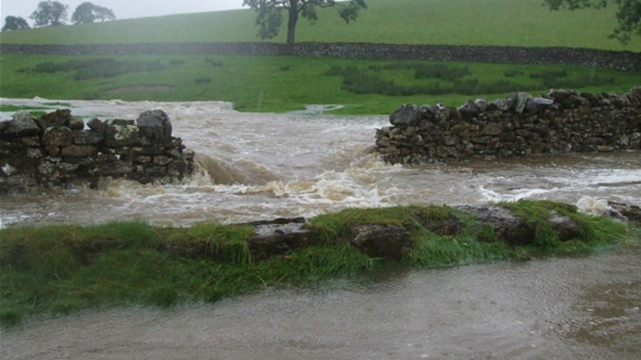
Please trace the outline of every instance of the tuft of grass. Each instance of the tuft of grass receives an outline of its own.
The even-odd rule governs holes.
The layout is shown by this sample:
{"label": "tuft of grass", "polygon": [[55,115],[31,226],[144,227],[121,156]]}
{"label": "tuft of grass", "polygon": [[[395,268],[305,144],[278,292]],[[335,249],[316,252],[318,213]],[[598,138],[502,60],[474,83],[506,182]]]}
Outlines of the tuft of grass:
{"label": "tuft of grass", "polygon": [[514,77],[518,76],[523,75],[523,71],[522,71],[519,69],[512,69],[505,71],[504,76],[507,77]]}
{"label": "tuft of grass", "polygon": [[211,78],[207,77],[200,77],[202,78],[198,78],[194,79],[194,82],[198,84],[206,84],[211,83]]}
{"label": "tuft of grass", "polygon": [[211,66],[216,67],[221,67],[224,65],[222,61],[217,60],[209,58],[206,58],[205,61],[206,62],[210,64]]}

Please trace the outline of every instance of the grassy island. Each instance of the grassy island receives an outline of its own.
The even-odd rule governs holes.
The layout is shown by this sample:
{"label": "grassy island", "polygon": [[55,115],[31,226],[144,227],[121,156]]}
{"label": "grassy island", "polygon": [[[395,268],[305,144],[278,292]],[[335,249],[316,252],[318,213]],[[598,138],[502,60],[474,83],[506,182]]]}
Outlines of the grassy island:
{"label": "grassy island", "polygon": [[[0,230],[0,321],[3,326],[12,326],[35,314],[67,314],[81,309],[136,305],[166,307],[187,303],[210,302],[271,286],[304,286],[328,279],[352,277],[392,264],[408,267],[425,268],[462,265],[493,260],[528,259],[538,256],[593,251],[637,243],[638,235],[625,224],[606,218],[593,217],[579,213],[575,207],[546,201],[523,201],[515,203],[497,204],[498,208],[506,209],[534,230],[530,243],[517,245],[501,239],[495,226],[481,222],[477,216],[463,209],[433,206],[421,207],[416,206],[373,209],[348,209],[337,213],[322,215],[309,220],[303,227],[314,234],[311,244],[275,256],[258,258],[248,246],[247,240],[256,233],[251,225],[225,225],[202,223],[187,227],[155,227],[142,222],[122,222],[91,226],[67,225],[25,226],[10,226]],[[412,248],[400,261],[394,261],[371,257],[361,252],[348,241],[355,225],[382,224],[396,226],[410,233]],[[566,216],[577,226],[577,237],[562,241],[550,225],[552,216]],[[438,223],[457,224],[453,231],[441,231]]]}

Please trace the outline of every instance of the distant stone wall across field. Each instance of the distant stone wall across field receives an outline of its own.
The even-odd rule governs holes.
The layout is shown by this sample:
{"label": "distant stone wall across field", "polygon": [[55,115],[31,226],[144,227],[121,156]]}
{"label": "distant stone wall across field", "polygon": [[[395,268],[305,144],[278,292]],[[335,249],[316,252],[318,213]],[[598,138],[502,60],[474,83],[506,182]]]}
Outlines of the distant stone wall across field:
{"label": "distant stone wall across field", "polygon": [[129,44],[79,45],[42,45],[0,44],[0,53],[40,54],[85,55],[178,54],[217,54],[240,55],[293,56],[328,57],[381,60],[412,60],[457,61],[493,63],[536,64],[570,64],[605,67],[623,70],[641,70],[641,53],[574,48],[552,47],[469,46],[410,44],[354,43],[323,43],[313,42],[292,44],[244,42],[240,43],[163,43]]}
{"label": "distant stone wall across field", "polygon": [[136,121],[119,119],[103,121],[96,119],[89,121],[87,130],[83,120],[71,116],[70,110],[59,110],[35,119],[27,112],[16,113],[12,120],[0,122],[0,193],[20,192],[55,186],[64,186],[74,183],[84,183],[95,187],[101,178],[125,178],[145,183],[157,182],[164,183],[179,181],[194,172],[194,152],[183,145],[181,139],[172,137],[172,125],[166,114],[159,110],[144,112]]}
{"label": "distant stone wall across field", "polygon": [[533,97],[527,93],[512,93],[507,98],[493,101],[489,103],[482,99],[467,102],[459,108],[440,105],[428,106],[403,105],[390,116],[391,126],[377,130],[376,149],[388,163],[412,164],[426,162],[440,162],[467,159],[485,159],[574,152],[610,152],[620,150],[641,150],[641,88],[634,88],[629,93],[593,94],[561,90],[554,90],[543,96]]}

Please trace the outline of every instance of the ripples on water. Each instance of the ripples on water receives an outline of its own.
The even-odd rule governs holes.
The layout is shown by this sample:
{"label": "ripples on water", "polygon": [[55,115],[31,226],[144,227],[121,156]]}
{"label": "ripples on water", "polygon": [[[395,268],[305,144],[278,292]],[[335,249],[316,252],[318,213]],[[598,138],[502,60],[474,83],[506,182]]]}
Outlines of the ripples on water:
{"label": "ripples on water", "polygon": [[188,359],[281,360],[314,359],[393,360],[426,359],[452,360],[465,359],[541,359],[581,360],[588,359],[633,360],[641,358],[641,283],[638,270],[641,266],[641,250],[634,249],[588,257],[553,258],[520,263],[510,262],[423,271],[387,270],[353,281],[332,282],[305,289],[268,289],[257,294],[223,301],[213,305],[192,306],[171,310],[138,309],[91,311],[58,319],[38,320],[3,333],[2,359],[150,359],[159,360]]}
{"label": "ripples on water", "polygon": [[[578,154],[492,161],[470,161],[447,165],[430,165],[408,168],[384,164],[371,152],[376,129],[389,124],[386,116],[321,116],[238,113],[230,110],[229,104],[214,102],[168,103],[106,101],[71,101],[74,114],[135,119],[142,112],[156,107],[165,110],[171,118],[175,136],[181,136],[186,144],[197,152],[202,173],[184,183],[165,186],[142,185],[124,180],[104,181],[98,191],[80,188],[62,191],[4,197],[0,209],[0,221],[6,224],[13,223],[75,222],[92,223],[135,218],[158,224],[188,224],[198,221],[241,222],[278,217],[311,216],[350,207],[373,207],[418,204],[471,204],[492,201],[511,201],[525,198],[550,199],[574,203],[585,195],[641,205],[641,160],[638,152],[607,154]],[[41,100],[19,100],[3,99],[3,103],[40,104]]]}

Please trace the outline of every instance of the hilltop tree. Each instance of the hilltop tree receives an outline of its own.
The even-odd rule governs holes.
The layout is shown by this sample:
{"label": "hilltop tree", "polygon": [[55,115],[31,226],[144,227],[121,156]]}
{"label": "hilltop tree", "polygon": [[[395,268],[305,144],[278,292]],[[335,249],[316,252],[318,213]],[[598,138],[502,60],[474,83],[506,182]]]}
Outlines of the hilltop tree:
{"label": "hilltop tree", "polygon": [[11,16],[7,16],[5,19],[5,24],[2,29],[1,31],[8,31],[24,29],[29,29],[30,27],[26,20],[25,19],[21,17]]}
{"label": "hilltop tree", "polygon": [[76,24],[85,23],[92,23],[98,20],[102,21],[109,20],[114,20],[116,17],[112,10],[102,6],[96,5],[90,2],[84,2],[79,5],[75,10],[72,16],[71,21]]}
{"label": "hilltop tree", "polygon": [[49,0],[47,1],[41,1],[38,5],[37,9],[31,14],[30,18],[34,20],[34,26],[36,27],[53,26],[64,25],[68,16],[68,6],[56,1]]}
{"label": "hilltop tree", "polygon": [[258,12],[256,23],[260,28],[258,35],[263,39],[272,38],[278,35],[283,18],[283,11],[288,15],[288,24],[287,43],[291,44],[295,42],[295,33],[297,24],[300,17],[306,18],[312,21],[318,20],[317,8],[339,7],[339,15],[348,23],[352,20],[356,19],[361,8],[366,9],[365,0],[351,0],[346,3],[338,3],[334,0],[243,0],[243,6],[248,6]]}
{"label": "hilltop tree", "polygon": [[618,26],[609,37],[620,41],[621,43],[626,44],[631,40],[631,35],[635,33],[641,36],[641,0],[545,0],[545,4],[553,10],[565,9],[572,10],[591,8],[599,9],[604,8],[610,3],[618,5],[618,11],[616,15]]}

